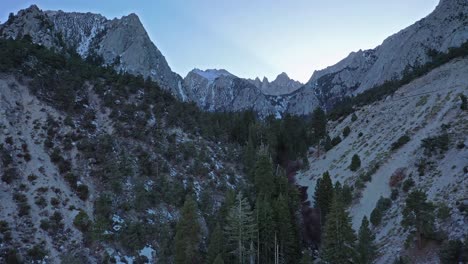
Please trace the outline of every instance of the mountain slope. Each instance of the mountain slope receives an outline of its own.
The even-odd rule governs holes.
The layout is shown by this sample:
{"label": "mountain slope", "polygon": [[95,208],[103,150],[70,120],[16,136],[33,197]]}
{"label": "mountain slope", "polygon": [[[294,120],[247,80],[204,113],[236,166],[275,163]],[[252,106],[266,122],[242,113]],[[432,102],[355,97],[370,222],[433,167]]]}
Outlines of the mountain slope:
{"label": "mountain slope", "polygon": [[[439,221],[437,226],[447,234],[449,239],[459,239],[468,233],[466,226],[468,215],[458,206],[466,197],[468,187],[466,183],[468,155],[468,122],[468,112],[460,109],[460,92],[466,95],[468,79],[468,58],[463,58],[446,64],[400,88],[394,95],[386,99],[356,110],[357,121],[352,122],[352,114],[340,122],[334,122],[329,125],[330,137],[342,136],[343,140],[336,146],[318,158],[315,153],[309,157],[310,169],[299,174],[298,180],[301,185],[308,186],[309,199],[313,200],[313,192],[317,178],[328,170],[333,180],[355,187],[354,200],[350,208],[354,229],[358,229],[363,216],[369,217],[380,196],[389,198],[394,189],[399,193],[390,210],[385,213],[382,224],[373,228],[377,235],[377,240],[381,254],[376,263],[392,263],[396,255],[407,255],[404,245],[405,237],[409,234],[400,228],[401,215],[407,193],[401,189],[401,183],[411,177],[415,183],[414,189],[421,189],[427,192],[430,199],[438,205],[442,203],[450,207],[450,218]],[[445,133],[449,136],[448,150],[440,154],[433,153],[429,156],[422,145],[422,140]],[[424,257],[412,259],[411,263],[437,263],[437,251],[433,250]],[[349,168],[353,154],[358,154],[361,161],[361,168],[354,173]],[[409,136],[409,141],[398,149],[392,148],[392,144],[404,135]],[[405,177],[399,185],[393,187],[391,177],[401,172]],[[343,138],[342,131],[348,125],[351,129],[349,136]],[[418,167],[423,161],[427,166],[422,177]],[[370,175],[371,180],[366,182],[363,175]]]}

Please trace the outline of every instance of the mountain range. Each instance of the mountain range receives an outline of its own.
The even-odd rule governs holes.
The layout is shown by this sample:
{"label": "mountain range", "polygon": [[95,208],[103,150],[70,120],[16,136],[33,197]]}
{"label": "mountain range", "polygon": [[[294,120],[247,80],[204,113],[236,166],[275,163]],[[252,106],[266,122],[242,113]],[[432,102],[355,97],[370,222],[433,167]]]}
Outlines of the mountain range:
{"label": "mountain range", "polygon": [[72,49],[84,58],[96,55],[103,59],[103,64],[111,65],[118,71],[149,77],[183,101],[192,101],[204,109],[214,111],[235,111],[252,109],[264,116],[271,115],[280,116],[286,113],[298,115],[307,115],[317,107],[330,108],[345,97],[355,95],[390,80],[401,78],[404,72],[430,61],[430,51],[447,52],[449,48],[459,46],[468,39],[466,15],[468,4],[462,0],[443,0],[430,15],[384,40],[382,44],[373,49],[354,52],[336,64],[313,73],[309,81],[305,85],[290,79],[284,72],[270,83],[266,78],[253,80],[236,77],[225,70],[193,70],[184,78],[172,71],[163,55],[150,39],[137,15],[133,14],[117,19],[110,20],[98,14],[55,11],[42,11],[35,5],[20,11],[0,27],[0,36],[7,38],[17,38],[29,34],[35,43],[58,49]]}

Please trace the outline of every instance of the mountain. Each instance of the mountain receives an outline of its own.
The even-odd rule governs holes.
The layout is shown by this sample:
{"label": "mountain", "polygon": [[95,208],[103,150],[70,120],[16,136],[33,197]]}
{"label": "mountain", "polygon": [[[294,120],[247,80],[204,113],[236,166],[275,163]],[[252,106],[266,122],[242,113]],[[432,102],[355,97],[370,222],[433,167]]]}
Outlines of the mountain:
{"label": "mountain", "polygon": [[265,76],[261,82],[258,76],[255,80],[247,79],[264,93],[264,94],[277,96],[291,93],[300,88],[303,84],[297,81],[290,79],[288,75],[284,72],[277,76],[275,80],[270,83]]}
{"label": "mountain", "polygon": [[412,25],[385,39],[382,44],[373,49],[354,52],[336,64],[319,71],[315,71],[309,81],[292,96],[289,105],[288,112],[295,114],[307,114],[314,108],[304,102],[319,103],[314,106],[320,106],[328,109],[337,103],[345,96],[356,95],[392,79],[400,79],[405,72],[431,61],[431,52],[446,52],[452,47],[458,47],[468,40],[468,3],[463,0],[442,0],[431,14]]}
{"label": "mountain", "polygon": [[[117,19],[110,20],[98,14],[55,11],[42,11],[35,5],[20,11],[0,27],[0,35],[4,38],[14,38],[30,35],[35,43],[58,49],[73,49],[83,57],[98,55],[104,59],[104,63],[113,66],[116,70],[149,77],[183,101],[193,101],[205,110],[238,111],[244,109],[253,109],[263,115],[273,114],[280,116],[285,112],[298,115],[310,114],[317,107],[329,109],[341,101],[344,97],[358,94],[391,80],[400,78],[411,70],[432,60],[433,52],[445,52],[452,47],[457,47],[468,40],[468,4],[462,0],[443,0],[430,15],[384,40],[382,44],[373,49],[354,52],[336,64],[325,69],[314,72],[309,81],[303,86],[298,82],[290,79],[284,72],[270,83],[267,78],[251,80],[236,78],[230,74],[217,76],[218,72],[211,69],[205,72],[194,70],[183,79],[171,70],[164,57],[151,41],[137,16],[133,14]],[[282,107],[277,107],[280,100]]]}
{"label": "mountain", "polygon": [[[429,200],[439,208],[448,208],[448,216],[436,219],[439,234],[451,240],[463,239],[468,232],[466,225],[468,217],[466,206],[466,190],[468,146],[468,111],[461,109],[460,93],[467,95],[468,71],[468,57],[457,59],[435,69],[423,76],[398,89],[392,97],[361,107],[341,121],[329,122],[328,129],[330,138],[339,137],[341,141],[329,150],[321,154],[313,152],[308,156],[309,168],[298,173],[297,178],[299,184],[307,187],[309,200],[313,202],[313,195],[317,180],[325,171],[329,172],[333,182],[337,181],[354,189],[349,211],[355,230],[358,230],[364,215],[369,219],[380,197],[391,199],[391,206],[383,214],[381,223],[372,227],[380,253],[374,263],[392,263],[398,255],[411,255],[410,263],[439,263],[438,252],[428,247],[420,250],[405,246],[405,239],[410,236],[411,230],[401,229],[401,221],[406,198],[412,190],[422,190],[426,192]],[[360,168],[355,171],[350,170],[351,159],[356,153],[360,158]],[[346,127],[350,128],[350,134],[344,137],[343,132]],[[442,144],[432,149],[429,144]]]}
{"label": "mountain", "polygon": [[0,26],[0,36],[4,38],[21,38],[26,35],[31,36],[33,42],[58,50],[67,49],[73,50],[84,58],[95,55],[102,57],[104,64],[113,66],[116,70],[136,75],[141,75],[145,78],[149,77],[157,82],[163,87],[182,100],[189,100],[190,93],[182,85],[183,79],[171,70],[165,58],[150,39],[137,15],[133,14],[117,19],[110,20],[98,14],[55,11],[42,11],[35,4],[26,9],[20,10],[16,16],[10,16],[7,22]]}
{"label": "mountain", "polygon": [[270,83],[266,80],[260,86],[254,80],[240,78],[223,69],[219,70],[213,69],[204,70],[194,69],[184,78],[184,86],[193,93],[193,101],[201,108],[208,111],[232,111],[253,110],[263,117],[270,115],[280,117],[284,111],[284,101],[282,97],[270,94],[275,93],[280,94],[301,85],[297,82],[289,79],[285,73],[281,74],[274,82]]}

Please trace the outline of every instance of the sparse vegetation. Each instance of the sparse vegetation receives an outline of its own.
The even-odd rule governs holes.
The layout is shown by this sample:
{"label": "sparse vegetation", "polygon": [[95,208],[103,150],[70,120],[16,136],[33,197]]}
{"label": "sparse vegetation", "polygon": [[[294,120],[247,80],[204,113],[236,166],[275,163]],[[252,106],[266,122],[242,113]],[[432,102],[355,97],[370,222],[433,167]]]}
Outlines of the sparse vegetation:
{"label": "sparse vegetation", "polygon": [[408,135],[405,135],[401,136],[398,140],[393,143],[392,142],[391,149],[391,150],[395,150],[401,147],[410,141],[410,137]]}
{"label": "sparse vegetation", "polygon": [[359,169],[361,166],[361,161],[358,155],[356,154],[354,154],[351,161],[350,167],[349,167],[351,171],[355,171]]}
{"label": "sparse vegetation", "polygon": [[380,197],[380,198],[377,203],[375,208],[371,213],[370,217],[370,221],[374,227],[380,224],[384,213],[390,208],[392,203],[391,199],[387,198]]}
{"label": "sparse vegetation", "polygon": [[80,210],[80,211],[76,216],[73,222],[73,223],[77,228],[83,232],[87,232],[92,224],[91,220],[90,220],[88,215],[84,211]]}
{"label": "sparse vegetation", "polygon": [[402,189],[404,192],[408,192],[415,184],[414,180],[410,177],[404,181],[402,187]]}
{"label": "sparse vegetation", "polygon": [[345,138],[350,134],[351,130],[349,126],[346,126],[343,130],[343,137]]}
{"label": "sparse vegetation", "polygon": [[461,109],[466,111],[467,109],[468,111],[468,102],[467,97],[463,94],[458,95],[460,96],[461,103],[460,108]]}
{"label": "sparse vegetation", "polygon": [[449,142],[449,136],[447,133],[443,133],[443,134],[431,137],[426,138],[422,140],[422,144],[421,145],[424,150],[425,155],[430,156],[435,153],[438,154],[442,154],[448,150]]}

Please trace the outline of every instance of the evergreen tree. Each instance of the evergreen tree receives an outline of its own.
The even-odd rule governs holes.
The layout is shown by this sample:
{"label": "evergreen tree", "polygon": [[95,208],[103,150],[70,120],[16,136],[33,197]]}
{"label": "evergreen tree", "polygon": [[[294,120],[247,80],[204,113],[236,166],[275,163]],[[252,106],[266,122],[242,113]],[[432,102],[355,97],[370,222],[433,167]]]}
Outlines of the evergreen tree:
{"label": "evergreen tree", "polygon": [[468,110],[468,101],[467,97],[463,94],[462,93],[459,95],[461,100],[461,104],[460,108],[463,110]]}
{"label": "evergreen tree", "polygon": [[258,255],[257,263],[272,263],[272,259],[274,247],[275,223],[273,217],[273,210],[269,200],[266,196],[261,194],[257,198],[256,208],[258,231],[257,237]]}
{"label": "evergreen tree", "polygon": [[210,237],[209,243],[206,260],[206,263],[212,263],[216,261],[214,260],[220,256],[221,260],[224,252],[224,242],[223,233],[221,228],[219,224],[217,224]]}
{"label": "evergreen tree", "polygon": [[342,188],[341,195],[343,202],[345,206],[346,207],[350,206],[353,199],[353,188],[347,184],[344,184]]}
{"label": "evergreen tree", "polygon": [[357,255],[355,263],[364,264],[371,264],[377,253],[377,249],[374,243],[375,235],[371,231],[369,227],[369,222],[365,215],[362,221],[361,226],[359,230],[358,237],[358,242],[356,247]]}
{"label": "evergreen tree", "polygon": [[343,130],[343,137],[345,138],[350,134],[351,130],[349,126],[346,126]]}
{"label": "evergreen tree", "polygon": [[236,202],[229,212],[226,222],[225,232],[228,240],[228,244],[230,248],[229,252],[237,258],[238,263],[245,263],[250,262],[251,259],[255,257],[255,251],[253,247],[253,243],[256,238],[256,229],[255,220],[250,205],[240,192],[236,197]]}
{"label": "evergreen tree", "polygon": [[343,198],[342,195],[342,189],[343,191],[341,183],[338,181],[336,181],[334,187],[334,195],[338,196],[337,197],[337,198],[341,199]]}
{"label": "evergreen tree", "polygon": [[322,225],[324,225],[326,217],[330,209],[330,208],[334,194],[334,191],[331,179],[327,170],[323,175],[321,179],[318,179],[315,189],[314,198],[315,202],[314,206],[319,209],[320,213],[320,217]]}
{"label": "evergreen tree", "polygon": [[314,137],[317,141],[321,139],[326,136],[326,128],[327,120],[325,112],[320,108],[318,107],[313,111],[312,116],[312,122],[311,122],[313,134]]}
{"label": "evergreen tree", "polygon": [[268,196],[274,191],[274,182],[272,165],[269,157],[266,153],[266,151],[261,151],[257,160],[255,170],[255,184],[257,193],[262,193]]}
{"label": "evergreen tree", "polygon": [[217,255],[214,261],[215,262],[210,262],[208,263],[219,264],[224,264],[223,258],[222,257],[220,253],[219,255]]}
{"label": "evergreen tree", "polygon": [[295,248],[295,241],[294,229],[289,208],[287,198],[280,194],[275,203],[275,212],[276,232],[278,251],[278,256],[282,263],[292,263],[296,255]]}
{"label": "evergreen tree", "polygon": [[175,263],[179,264],[198,263],[200,262],[200,259],[198,247],[200,240],[200,228],[198,220],[197,210],[197,206],[195,200],[190,196],[188,194],[185,200],[184,205],[181,211],[181,217],[176,227],[175,244]]}
{"label": "evergreen tree", "polygon": [[351,171],[355,171],[360,168],[361,164],[361,161],[358,155],[356,154],[354,154],[352,158],[351,164],[350,165],[350,169]]}
{"label": "evergreen tree", "polygon": [[256,161],[256,145],[255,128],[252,124],[249,128],[249,133],[247,145],[245,149],[244,160],[245,167],[247,175],[252,179],[254,178],[255,165]]}
{"label": "evergreen tree", "polygon": [[421,248],[422,237],[432,234],[434,230],[434,224],[435,218],[434,213],[435,207],[432,203],[427,201],[427,196],[425,192],[417,190],[410,193],[407,198],[405,207],[403,211],[403,218],[401,223],[403,227],[412,229],[414,232],[418,241],[418,247]]}
{"label": "evergreen tree", "polygon": [[338,264],[352,262],[356,255],[355,250],[355,246],[356,236],[351,225],[351,220],[340,199],[334,198],[333,200],[330,212],[327,217],[322,245],[320,252],[321,258],[329,263]]}

